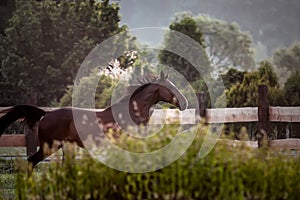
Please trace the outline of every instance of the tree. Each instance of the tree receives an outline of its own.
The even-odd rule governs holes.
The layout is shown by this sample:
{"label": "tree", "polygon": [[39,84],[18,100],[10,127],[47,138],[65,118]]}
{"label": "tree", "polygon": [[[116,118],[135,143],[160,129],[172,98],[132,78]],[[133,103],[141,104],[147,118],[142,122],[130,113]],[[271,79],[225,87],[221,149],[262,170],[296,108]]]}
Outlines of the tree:
{"label": "tree", "polygon": [[282,48],[276,51],[273,56],[273,62],[277,68],[285,68],[293,72],[295,71],[299,71],[300,63],[300,43],[295,43],[288,48]]}
{"label": "tree", "polygon": [[230,68],[227,72],[221,75],[220,74],[219,80],[220,78],[223,82],[225,87],[225,89],[229,89],[234,85],[242,82],[246,73],[238,70],[234,68]]}
{"label": "tree", "polygon": [[255,64],[254,56],[254,52],[252,46],[252,40],[251,36],[247,33],[240,30],[239,26],[235,23],[227,23],[227,22],[211,18],[207,16],[200,15],[200,16],[194,18],[197,23],[197,27],[201,30],[205,41],[206,50],[209,60],[211,67],[215,70],[222,72],[226,70],[231,67],[239,67],[245,69],[253,69]]}
{"label": "tree", "polygon": [[0,17],[1,15],[0,22],[0,34],[4,34],[4,31],[8,25],[8,19],[11,18],[12,14],[15,9],[15,0],[1,0],[0,3]]}
{"label": "tree", "polygon": [[[167,66],[171,67],[182,74],[187,80],[192,82],[197,80],[201,78],[201,76],[207,75],[211,71],[207,61],[206,55],[204,49],[204,42],[201,30],[199,28],[195,20],[190,15],[186,14],[177,15],[174,20],[169,26],[170,29],[181,33],[187,36],[192,40],[200,45],[202,50],[199,56],[199,49],[194,45],[190,45],[191,43],[185,40],[188,38],[181,37],[175,32],[170,32],[165,36],[164,43],[166,49],[170,49],[175,50],[179,52],[184,52],[189,54],[189,58],[183,58],[182,55],[178,55],[172,52],[164,50],[160,51],[159,56],[160,63]],[[192,59],[201,69],[201,74],[191,63],[186,59]],[[185,49],[182,49],[182,46],[184,46]],[[187,45],[182,45],[186,43]]]}
{"label": "tree", "polygon": [[260,67],[256,71],[245,73],[242,83],[236,83],[226,91],[227,105],[229,107],[256,107],[258,104],[258,85],[262,84],[266,84],[268,86],[269,96],[269,101],[270,105],[277,106],[286,105],[284,94],[283,90],[281,90],[278,83],[278,79],[275,72],[274,73],[273,67],[270,62],[264,61],[260,63]]}
{"label": "tree", "polygon": [[281,48],[274,52],[273,56],[272,57],[272,62],[273,62],[276,69],[276,72],[279,78],[280,85],[283,87],[288,78],[290,77],[293,72],[299,71],[300,63],[300,43],[295,43],[288,48]]}
{"label": "tree", "polygon": [[[107,107],[111,105],[111,98],[114,91],[116,95],[121,95],[125,92],[123,90],[127,85],[122,82],[122,88],[118,88],[116,87],[121,79],[125,79],[130,82],[132,78],[130,72],[136,69],[142,70],[144,66],[136,65],[141,62],[139,57],[136,51],[127,51],[116,59],[114,59],[110,62],[106,68],[94,68],[92,72],[88,76],[82,77],[76,85],[76,87],[73,85],[69,85],[63,97],[59,100],[58,106],[63,107],[68,106],[72,106],[72,101],[76,101],[75,104],[80,107],[84,107],[94,102],[89,102],[91,98],[85,98],[93,92],[92,90],[96,85],[96,90],[94,95],[95,105],[93,105],[97,108],[103,108]],[[132,45],[132,41],[127,43]]]}
{"label": "tree", "polygon": [[[284,85],[285,99],[286,97],[287,105],[290,106],[300,106],[300,76],[299,71],[294,72],[296,73],[291,74]],[[293,125],[289,124],[287,126],[290,130],[290,136],[293,137],[299,137],[299,133],[300,125],[299,123],[293,123]]]}
{"label": "tree", "polygon": [[284,86],[286,101],[287,101],[289,106],[300,106],[300,75],[298,71],[297,72],[292,74],[287,80]]}
{"label": "tree", "polygon": [[33,0],[24,1],[20,0],[16,2],[16,10],[9,22],[9,26],[5,31],[5,35],[0,37],[0,56],[1,60],[0,65],[0,96],[2,104],[34,103],[43,106],[49,105],[52,101],[56,101],[61,98],[64,93],[66,86],[72,84],[81,63],[88,53],[99,43],[111,36],[124,30],[126,27],[119,27],[120,18],[118,15],[119,7],[115,4],[110,4],[108,0],[100,1],[81,0],[61,1],[59,4],[51,0],[47,0],[40,2]]}
{"label": "tree", "polygon": [[[213,71],[218,73],[223,72],[230,68],[253,69],[255,65],[254,54],[252,46],[252,37],[247,33],[241,31],[237,24],[233,23],[230,24],[224,21],[211,18],[207,16],[197,16],[195,17],[188,13],[182,13],[177,15],[176,15],[174,20],[169,26],[171,30],[175,30],[185,34],[199,43],[203,47],[204,51],[201,55],[194,55],[193,58],[197,58],[202,74],[200,75],[206,75]],[[173,55],[169,52],[163,52],[160,55],[160,60],[162,64],[169,64],[184,74],[184,75],[188,80],[193,81],[199,79],[198,73],[192,65]],[[178,48],[176,43],[170,44],[173,38],[168,35],[165,38],[165,45],[174,49]],[[180,51],[187,51],[192,52],[192,49],[183,49]],[[181,43],[186,41],[177,41]]]}
{"label": "tree", "polygon": [[98,108],[104,108],[110,105],[111,103],[111,95],[117,83],[117,80],[105,75],[104,74],[99,76],[99,72],[95,71],[90,74],[90,76],[82,78],[77,86],[75,90],[74,89],[73,85],[70,85],[66,91],[63,97],[60,99],[59,106],[63,107],[66,106],[72,106],[72,95],[74,95],[79,98],[75,99],[78,101],[75,106],[80,106],[84,107],[86,104],[86,96],[88,96],[84,94],[90,94],[89,90],[93,87],[95,83],[98,83],[96,88],[95,99],[95,107]]}

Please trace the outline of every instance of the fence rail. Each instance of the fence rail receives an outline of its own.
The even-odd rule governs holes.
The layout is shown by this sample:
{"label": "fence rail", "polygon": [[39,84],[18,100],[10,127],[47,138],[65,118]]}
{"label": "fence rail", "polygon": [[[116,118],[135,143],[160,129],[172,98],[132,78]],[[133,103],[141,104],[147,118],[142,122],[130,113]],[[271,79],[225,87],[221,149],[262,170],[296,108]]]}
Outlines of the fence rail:
{"label": "fence rail", "polygon": [[[150,124],[170,124],[176,121],[182,124],[195,124],[199,121],[197,115],[200,115],[201,118],[205,118],[206,123],[210,124],[217,123],[253,122],[258,122],[258,131],[263,130],[267,133],[269,133],[269,122],[300,122],[300,107],[270,107],[268,103],[267,87],[263,85],[259,87],[258,107],[232,108],[219,108],[207,109],[205,100],[204,102],[203,94],[197,95],[199,99],[199,108],[195,109],[188,109],[182,112],[176,109],[158,110],[160,109],[155,110],[150,120]],[[27,154],[30,155],[36,151],[37,143],[37,138],[36,133],[30,132],[29,133],[20,135],[2,135],[0,138],[0,147],[27,147]],[[275,148],[300,149],[300,139],[286,139],[284,140],[275,140],[269,141],[269,145]],[[57,108],[42,107],[42,109],[49,111]],[[0,112],[9,107],[0,108]],[[96,111],[100,111],[103,109],[97,109]]]}
{"label": "fence rail", "polygon": [[225,123],[244,122],[249,122],[258,121],[258,108],[256,107],[249,107],[245,108],[220,108],[210,109],[206,109],[206,122],[209,123]]}
{"label": "fence rail", "polygon": [[24,134],[19,134],[17,135],[2,135],[0,138],[0,147],[26,147],[26,135]]}
{"label": "fence rail", "polygon": [[[222,108],[210,109],[206,109],[206,117],[207,123],[224,123],[247,122],[257,122],[259,121],[258,116],[258,107],[247,107],[243,108]],[[300,107],[269,107],[269,121],[272,122],[300,122]]]}
{"label": "fence rail", "polygon": [[270,115],[269,113],[270,118],[269,120],[273,122],[300,122],[300,107],[270,107],[269,110]]}

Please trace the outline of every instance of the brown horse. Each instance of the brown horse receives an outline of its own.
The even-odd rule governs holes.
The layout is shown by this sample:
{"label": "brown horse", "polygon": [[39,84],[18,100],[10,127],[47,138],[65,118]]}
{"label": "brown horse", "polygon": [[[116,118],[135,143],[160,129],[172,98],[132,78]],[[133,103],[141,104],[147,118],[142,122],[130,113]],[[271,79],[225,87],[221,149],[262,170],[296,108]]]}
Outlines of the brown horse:
{"label": "brown horse", "polygon": [[117,103],[100,112],[89,111],[84,109],[74,108],[63,108],[47,112],[34,106],[28,105],[18,105],[4,111],[5,115],[0,120],[0,136],[10,124],[19,119],[23,118],[28,126],[33,128],[38,121],[38,128],[39,150],[33,155],[28,158],[28,161],[34,166],[45,158],[55,152],[49,152],[45,150],[44,146],[51,148],[59,141],[58,145],[55,150],[56,151],[62,146],[62,142],[66,141],[74,143],[83,148],[85,147],[81,139],[89,137],[87,134],[97,134],[100,127],[104,134],[109,128],[118,126],[131,125],[147,125],[151,115],[150,108],[154,105],[161,101],[172,104],[182,110],[187,109],[187,100],[171,81],[161,72],[160,77],[150,80],[146,80],[149,82],[142,81],[142,85],[129,87],[134,90],[134,92],[124,97]]}

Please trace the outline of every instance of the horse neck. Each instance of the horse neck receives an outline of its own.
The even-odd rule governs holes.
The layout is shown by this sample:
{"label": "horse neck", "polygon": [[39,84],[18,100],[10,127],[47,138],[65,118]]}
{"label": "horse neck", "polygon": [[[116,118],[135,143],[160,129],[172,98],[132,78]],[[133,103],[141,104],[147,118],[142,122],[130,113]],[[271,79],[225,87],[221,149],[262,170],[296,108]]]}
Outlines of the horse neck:
{"label": "horse neck", "polygon": [[112,111],[111,106],[102,111],[96,113],[96,115],[98,119],[99,123],[104,125],[110,123],[115,123],[114,117]]}
{"label": "horse neck", "polygon": [[150,111],[151,107],[157,103],[158,102],[157,98],[157,94],[155,92],[152,92],[148,93],[142,93],[138,94],[131,98],[129,102],[130,110],[131,111],[130,113],[133,120],[138,124],[142,124],[146,125],[147,121],[148,122],[151,115]]}
{"label": "horse neck", "polygon": [[[100,123],[104,125],[108,124],[115,123],[117,119],[114,118],[120,115],[126,120],[127,119],[132,119],[134,123],[139,125],[142,124],[146,125],[149,120],[150,116],[153,113],[150,113],[150,108],[158,102],[157,98],[157,93],[156,93],[152,90],[145,90],[147,91],[142,91],[136,94],[132,97],[126,102],[117,103],[112,105],[101,112],[98,112],[97,115],[98,118]],[[129,103],[129,108],[128,106]]]}

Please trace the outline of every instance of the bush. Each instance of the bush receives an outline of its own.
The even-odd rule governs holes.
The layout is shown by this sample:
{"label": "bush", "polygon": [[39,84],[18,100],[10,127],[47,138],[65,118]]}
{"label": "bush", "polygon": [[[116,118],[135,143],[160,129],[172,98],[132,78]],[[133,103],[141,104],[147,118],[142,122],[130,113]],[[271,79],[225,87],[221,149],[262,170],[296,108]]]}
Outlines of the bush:
{"label": "bush", "polygon": [[[75,160],[73,154],[69,154],[63,162],[53,162],[49,165],[39,172],[35,171],[29,178],[22,169],[17,173],[16,182],[16,191],[18,199],[54,199],[296,199],[300,194],[300,173],[299,169],[300,165],[300,160],[280,153],[264,152],[266,150],[250,149],[242,145],[234,146],[220,141],[206,158],[200,160],[197,156],[203,140],[203,134],[198,134],[192,145],[182,157],[172,164],[164,168],[157,171],[146,173],[128,173],[115,170],[104,165],[87,156],[80,160]],[[162,139],[153,141],[153,143],[166,144],[167,138],[174,136],[166,130]],[[117,162],[122,166],[122,163],[119,158],[115,157]],[[142,163],[135,162],[134,164],[138,165]]]}

